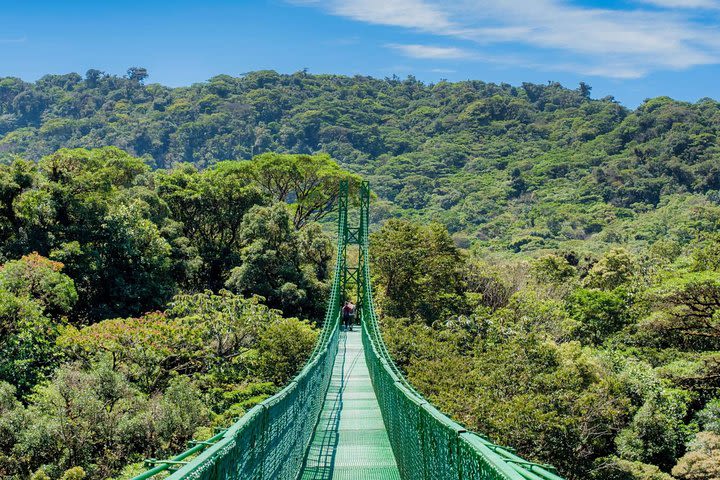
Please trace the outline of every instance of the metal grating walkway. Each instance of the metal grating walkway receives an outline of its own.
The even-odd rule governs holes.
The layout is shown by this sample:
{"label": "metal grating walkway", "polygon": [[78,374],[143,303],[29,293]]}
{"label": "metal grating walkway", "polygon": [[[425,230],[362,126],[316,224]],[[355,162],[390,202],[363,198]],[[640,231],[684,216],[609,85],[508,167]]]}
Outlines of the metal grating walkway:
{"label": "metal grating walkway", "polygon": [[324,403],[318,424],[313,434],[300,477],[301,480],[400,480],[400,476],[373,388],[363,352],[360,330],[357,326],[353,332],[341,332],[338,351],[329,388]]}

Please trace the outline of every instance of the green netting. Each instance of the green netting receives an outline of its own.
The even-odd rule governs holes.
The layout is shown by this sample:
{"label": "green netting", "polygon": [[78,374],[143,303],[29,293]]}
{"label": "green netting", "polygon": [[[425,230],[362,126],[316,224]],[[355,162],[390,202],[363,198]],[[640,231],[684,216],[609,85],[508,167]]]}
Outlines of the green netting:
{"label": "green netting", "polygon": [[337,348],[338,329],[336,320],[325,345],[290,385],[274,396],[255,407],[230,428],[224,438],[204,452],[195,460],[174,474],[169,478],[202,479],[295,479],[301,467],[306,449],[317,420],[328,385]]}
{"label": "green netting", "polygon": [[[277,394],[253,408],[227,430],[223,436],[169,477],[169,479],[191,479],[294,480],[300,471],[307,448],[318,419],[329,384],[338,347],[342,273],[345,268],[344,261],[345,243],[347,186],[344,186],[338,221],[338,258],[323,328],[316,346],[306,365],[290,384]],[[140,480],[148,478],[164,470],[175,468],[185,462],[166,461],[132,480]],[[186,451],[175,459],[188,456]],[[200,448],[194,447],[196,453]]]}
{"label": "green netting", "polygon": [[[380,333],[371,290],[368,245],[368,232],[369,218],[368,209],[364,207],[361,211],[361,277],[363,297],[361,303],[363,342],[367,364],[401,476],[405,480],[477,480],[494,479],[517,480],[562,480],[548,467],[527,462],[475,433],[469,432],[434,408],[407,382],[392,360]],[[366,183],[361,194],[367,199],[361,202],[367,205],[369,198],[369,190]]]}
{"label": "green netting", "polygon": [[[409,384],[395,365],[382,339],[374,307],[370,282],[368,243],[369,208],[369,185],[364,181],[361,190],[360,227],[350,233],[347,224],[347,184],[342,185],[339,203],[337,264],[323,330],[308,363],[293,381],[279,393],[255,407],[221,435],[215,436],[207,445],[202,443],[134,479],[142,480],[184,464],[169,479],[295,480],[302,473],[306,478],[394,480],[399,475],[404,480],[563,480],[549,467],[528,462],[477,434],[466,430],[435,409]],[[354,270],[361,295],[362,340],[363,359],[371,384],[364,380],[351,392],[338,390],[338,385],[331,382],[338,352],[340,304],[349,270],[345,261],[350,236],[360,247],[358,268]],[[327,449],[326,442],[340,443],[342,431],[337,401],[356,405],[344,420],[355,432],[343,440],[348,449]],[[325,464],[324,453],[332,450],[334,455],[346,455],[349,465]],[[185,460],[208,446],[205,450],[185,465]],[[319,455],[311,466],[307,455]],[[378,406],[381,418],[369,412]],[[363,469],[358,469],[352,462],[363,462]],[[388,441],[395,459],[390,460]],[[347,346],[343,345],[342,358],[347,354]],[[357,448],[360,444],[367,448],[362,452]]]}

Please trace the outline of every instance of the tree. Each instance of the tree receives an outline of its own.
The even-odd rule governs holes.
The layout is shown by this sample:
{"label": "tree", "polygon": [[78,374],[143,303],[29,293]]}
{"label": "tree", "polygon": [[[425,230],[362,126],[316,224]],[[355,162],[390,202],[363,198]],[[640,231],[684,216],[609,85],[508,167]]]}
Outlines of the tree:
{"label": "tree", "polygon": [[291,318],[281,320],[269,326],[261,333],[258,346],[259,354],[259,372],[267,380],[271,381],[277,385],[284,385],[301,369],[316,343],[318,332],[312,328],[308,322]]}
{"label": "tree", "polygon": [[626,250],[622,248],[614,248],[608,252],[592,267],[584,281],[585,285],[592,288],[598,288],[608,290],[627,284],[633,277],[635,270],[634,260]]}
{"label": "tree", "polygon": [[160,197],[168,206],[171,216],[181,224],[183,236],[189,239],[195,247],[202,260],[199,273],[184,286],[193,289],[201,289],[205,287],[216,289],[222,287],[223,281],[231,268],[239,263],[239,253],[241,246],[240,227],[244,217],[251,207],[267,203],[258,188],[250,182],[239,162],[224,162],[216,167],[200,172],[195,167],[185,164],[180,165],[169,171],[157,171],[154,177],[156,188]]}
{"label": "tree", "polygon": [[85,470],[81,467],[74,467],[65,471],[60,479],[61,480],[81,480],[85,479],[86,475]]}
{"label": "tree", "polygon": [[127,78],[130,80],[139,84],[142,84],[143,82],[149,75],[146,68],[140,67],[130,67],[127,71]]}
{"label": "tree", "polygon": [[702,410],[697,415],[699,424],[703,430],[707,430],[715,433],[720,434],[720,398],[715,398],[708,402]]}
{"label": "tree", "polygon": [[[73,364],[62,365],[55,373],[51,380],[37,387],[25,408],[19,403],[11,404],[9,409],[0,409],[0,430],[23,418],[11,437],[4,437],[0,445],[0,459],[4,453],[14,452],[19,464],[7,464],[8,474],[18,476],[41,469],[43,473],[54,478],[82,478],[84,474],[90,479],[110,478],[129,461],[139,461],[151,455],[166,455],[184,446],[198,428],[209,421],[210,413],[203,402],[199,389],[185,377],[175,378],[165,390],[150,398],[145,397],[121,374],[115,371],[107,363],[101,362],[86,368]],[[0,393],[6,391],[4,384],[0,383]],[[0,471],[7,467],[0,464]]]}
{"label": "tree", "polygon": [[85,81],[90,88],[95,88],[101,78],[105,73],[101,71],[96,69],[88,69],[85,76]]}
{"label": "tree", "polygon": [[659,466],[663,470],[669,471],[677,460],[684,452],[684,446],[690,434],[690,429],[683,421],[688,411],[688,407],[691,397],[688,392],[678,389],[661,389],[650,396],[634,416],[630,426],[622,430],[616,439],[619,455],[627,460],[645,462]]}
{"label": "tree", "polygon": [[377,232],[372,235],[370,243],[372,268],[383,299],[383,309],[389,315],[399,317],[419,317],[429,324],[439,320],[457,309],[463,301],[461,293],[462,279],[462,265],[460,253],[446,229],[437,223],[426,226],[404,220],[390,220]]}
{"label": "tree", "polygon": [[[172,248],[155,222],[162,223],[162,218],[149,218],[157,198],[147,188],[134,189],[140,177],[149,170],[141,160],[113,147],[93,150],[77,149],[59,151],[42,159],[35,180],[37,187],[32,189],[28,183],[13,199],[6,215],[16,232],[2,248],[4,255],[14,258],[34,252],[65,264],[63,272],[73,279],[79,300],[79,308],[72,313],[74,317],[103,317],[133,312],[161,305],[174,291],[174,281],[170,274]],[[134,302],[144,302],[143,308]]]}
{"label": "tree", "polygon": [[22,300],[4,292],[0,292],[0,299],[5,303],[0,311],[0,325],[4,335],[0,343],[0,380],[10,381],[19,388],[19,394],[23,396],[29,393],[35,385],[45,379],[47,375],[51,374],[57,364],[57,352],[54,346],[54,340],[57,335],[56,327],[47,317],[43,316],[41,308],[30,300]]}
{"label": "tree", "polygon": [[592,88],[592,87],[584,82],[580,82],[578,89],[579,92],[582,97],[589,99]]}
{"label": "tree", "polygon": [[0,475],[4,477],[9,477],[22,469],[23,460],[14,455],[13,448],[21,437],[24,429],[31,421],[28,413],[21,402],[16,397],[17,391],[13,385],[4,381],[0,381]]}
{"label": "tree", "polygon": [[573,334],[582,341],[596,345],[601,344],[614,333],[619,331],[630,322],[629,306],[631,299],[624,289],[618,289],[609,292],[600,290],[579,288],[572,292],[568,299],[568,313],[578,323]]}
{"label": "tree", "polygon": [[479,295],[479,302],[483,305],[494,310],[501,308],[507,305],[516,288],[503,274],[499,267],[479,261],[469,261],[465,266],[463,274],[463,280],[467,292]]}
{"label": "tree", "polygon": [[57,342],[68,358],[81,360],[88,365],[98,361],[107,361],[112,369],[122,374],[146,393],[157,392],[167,385],[168,379],[175,374],[186,374],[202,371],[208,346],[204,342],[199,331],[182,322],[177,322],[160,313],[155,313],[136,318],[105,320],[81,329],[70,326],[64,329]]}
{"label": "tree", "polygon": [[98,303],[95,308],[104,317],[125,313],[138,313],[164,304],[175,291],[175,284],[170,276],[171,260],[171,247],[161,234],[156,224],[144,217],[138,204],[111,209],[104,218],[105,227],[99,236],[91,254],[97,254],[99,250],[105,255],[102,276],[92,285],[88,285]]}
{"label": "tree", "polygon": [[598,461],[592,475],[592,480],[673,480],[673,477],[661,471],[657,466],[635,461],[630,461],[619,458],[615,456],[611,456]]}
{"label": "tree", "polygon": [[333,243],[323,230],[322,225],[316,223],[312,223],[305,226],[299,233],[299,248],[302,256],[301,260],[303,264],[312,268],[314,275],[318,281],[323,282],[330,280],[331,272],[329,268],[335,255],[335,249]]}
{"label": "tree", "polygon": [[697,271],[712,270],[716,271],[720,270],[720,235],[716,234],[705,234],[702,238],[702,242],[697,245],[693,254],[693,269]]}
{"label": "tree", "polygon": [[542,281],[546,283],[562,283],[567,282],[577,276],[577,270],[570,264],[566,258],[555,254],[548,254],[535,260],[532,267],[533,273]]}
{"label": "tree", "polygon": [[[51,382],[39,388],[31,408],[34,417],[31,428],[37,428],[47,443],[46,450],[55,455],[52,462],[60,469],[90,465],[94,450],[102,444],[104,453],[99,460],[97,467],[99,476],[108,473],[118,466],[124,456],[143,449],[143,444],[126,444],[123,440],[131,433],[135,423],[132,419],[142,407],[142,400],[127,382],[119,375],[104,367],[91,372],[84,372],[76,366],[65,366],[58,370]],[[31,464],[43,462],[43,457],[31,458]]]}
{"label": "tree", "polygon": [[715,350],[720,343],[720,327],[716,313],[720,308],[720,285],[716,273],[711,272],[685,274],[679,277],[668,280],[656,294],[655,299],[658,306],[662,308],[662,313],[650,319],[645,323],[645,327],[662,335],[664,342],[687,348],[706,350]]}
{"label": "tree", "polygon": [[113,369],[121,373],[147,394],[163,390],[173,376],[201,373],[209,373],[230,383],[246,377],[248,366],[244,355],[256,345],[261,331],[280,320],[279,313],[261,304],[257,297],[245,298],[223,291],[218,294],[207,291],[202,293],[176,295],[167,312],[150,314],[137,318],[106,320],[81,329],[71,327],[65,328],[58,342],[68,356],[89,363],[106,359]]}
{"label": "tree", "polygon": [[320,302],[322,298],[321,288],[303,268],[303,256],[300,248],[298,234],[292,226],[288,209],[284,203],[277,203],[269,207],[253,207],[243,220],[239,233],[240,241],[243,245],[240,255],[240,265],[232,269],[225,286],[236,293],[260,295],[265,298],[269,306],[280,309],[287,315],[297,315],[307,318],[320,318],[324,307]]}
{"label": "tree", "polygon": [[63,265],[32,253],[19,260],[8,262],[0,268],[0,379],[12,382],[17,388],[21,396],[27,395],[33,387],[51,375],[59,360],[59,353],[55,344],[61,319],[52,319],[51,314],[69,313],[77,297],[71,278],[59,272]]}
{"label": "tree", "polygon": [[511,173],[510,188],[510,198],[516,198],[520,197],[524,193],[525,193],[528,187],[527,182],[525,181],[519,168],[514,168]]}
{"label": "tree", "polygon": [[684,480],[702,480],[716,478],[720,477],[720,435],[714,432],[705,431],[697,434],[694,440],[689,443],[687,452],[672,469],[672,474],[679,479]]}
{"label": "tree", "polygon": [[159,405],[159,414],[156,420],[158,433],[166,444],[169,451],[177,451],[183,448],[199,426],[206,424],[211,415],[207,406],[202,401],[202,392],[192,383],[188,377],[180,376],[171,380],[168,387],[165,391]]}
{"label": "tree", "polygon": [[249,174],[261,187],[264,192],[276,201],[290,203],[293,210],[293,224],[297,230],[312,221],[319,221],[333,210],[339,194],[339,184],[341,180],[349,180],[351,194],[358,189],[360,178],[343,170],[327,154],[303,155],[265,153],[255,157],[248,165]]}
{"label": "tree", "polygon": [[39,303],[47,314],[68,314],[77,302],[77,294],[73,280],[61,272],[64,266],[62,263],[52,261],[35,253],[23,257],[19,260],[7,262],[0,267],[0,288],[17,296],[30,298]]}
{"label": "tree", "polygon": [[247,374],[244,355],[256,345],[262,331],[281,320],[280,312],[265,305],[260,297],[254,296],[247,298],[222,290],[217,294],[207,291],[195,294],[182,294],[175,297],[171,307],[167,312],[171,319],[191,329],[203,345],[203,371],[211,371],[220,378],[235,380]]}

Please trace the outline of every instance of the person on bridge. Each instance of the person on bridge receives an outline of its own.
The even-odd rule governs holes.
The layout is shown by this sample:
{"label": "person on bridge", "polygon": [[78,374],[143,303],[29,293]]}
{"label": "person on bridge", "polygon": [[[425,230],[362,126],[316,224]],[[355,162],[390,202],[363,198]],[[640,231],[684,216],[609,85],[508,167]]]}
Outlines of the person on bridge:
{"label": "person on bridge", "polygon": [[349,300],[345,302],[342,311],[343,323],[346,330],[352,331],[352,326],[354,318],[355,310],[355,305]]}

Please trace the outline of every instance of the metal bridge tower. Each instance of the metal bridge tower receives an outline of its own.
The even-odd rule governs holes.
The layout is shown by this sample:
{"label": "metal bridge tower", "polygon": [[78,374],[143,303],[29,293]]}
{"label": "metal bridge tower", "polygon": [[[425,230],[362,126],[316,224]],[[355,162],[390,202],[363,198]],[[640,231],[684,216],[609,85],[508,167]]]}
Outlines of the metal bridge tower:
{"label": "metal bridge tower", "polygon": [[[362,273],[365,259],[361,251],[361,247],[365,238],[368,234],[370,191],[369,182],[361,181],[359,192],[359,220],[357,224],[350,225],[348,221],[349,193],[349,186],[348,181],[344,180],[340,184],[340,191],[338,199],[339,217],[339,234],[344,239],[341,257],[338,261],[342,263],[341,305],[346,300],[350,299],[350,293],[354,288],[356,307],[356,312],[362,311],[363,291]],[[347,262],[350,256],[348,251],[348,245],[357,245],[357,255],[352,255],[354,263]]]}

